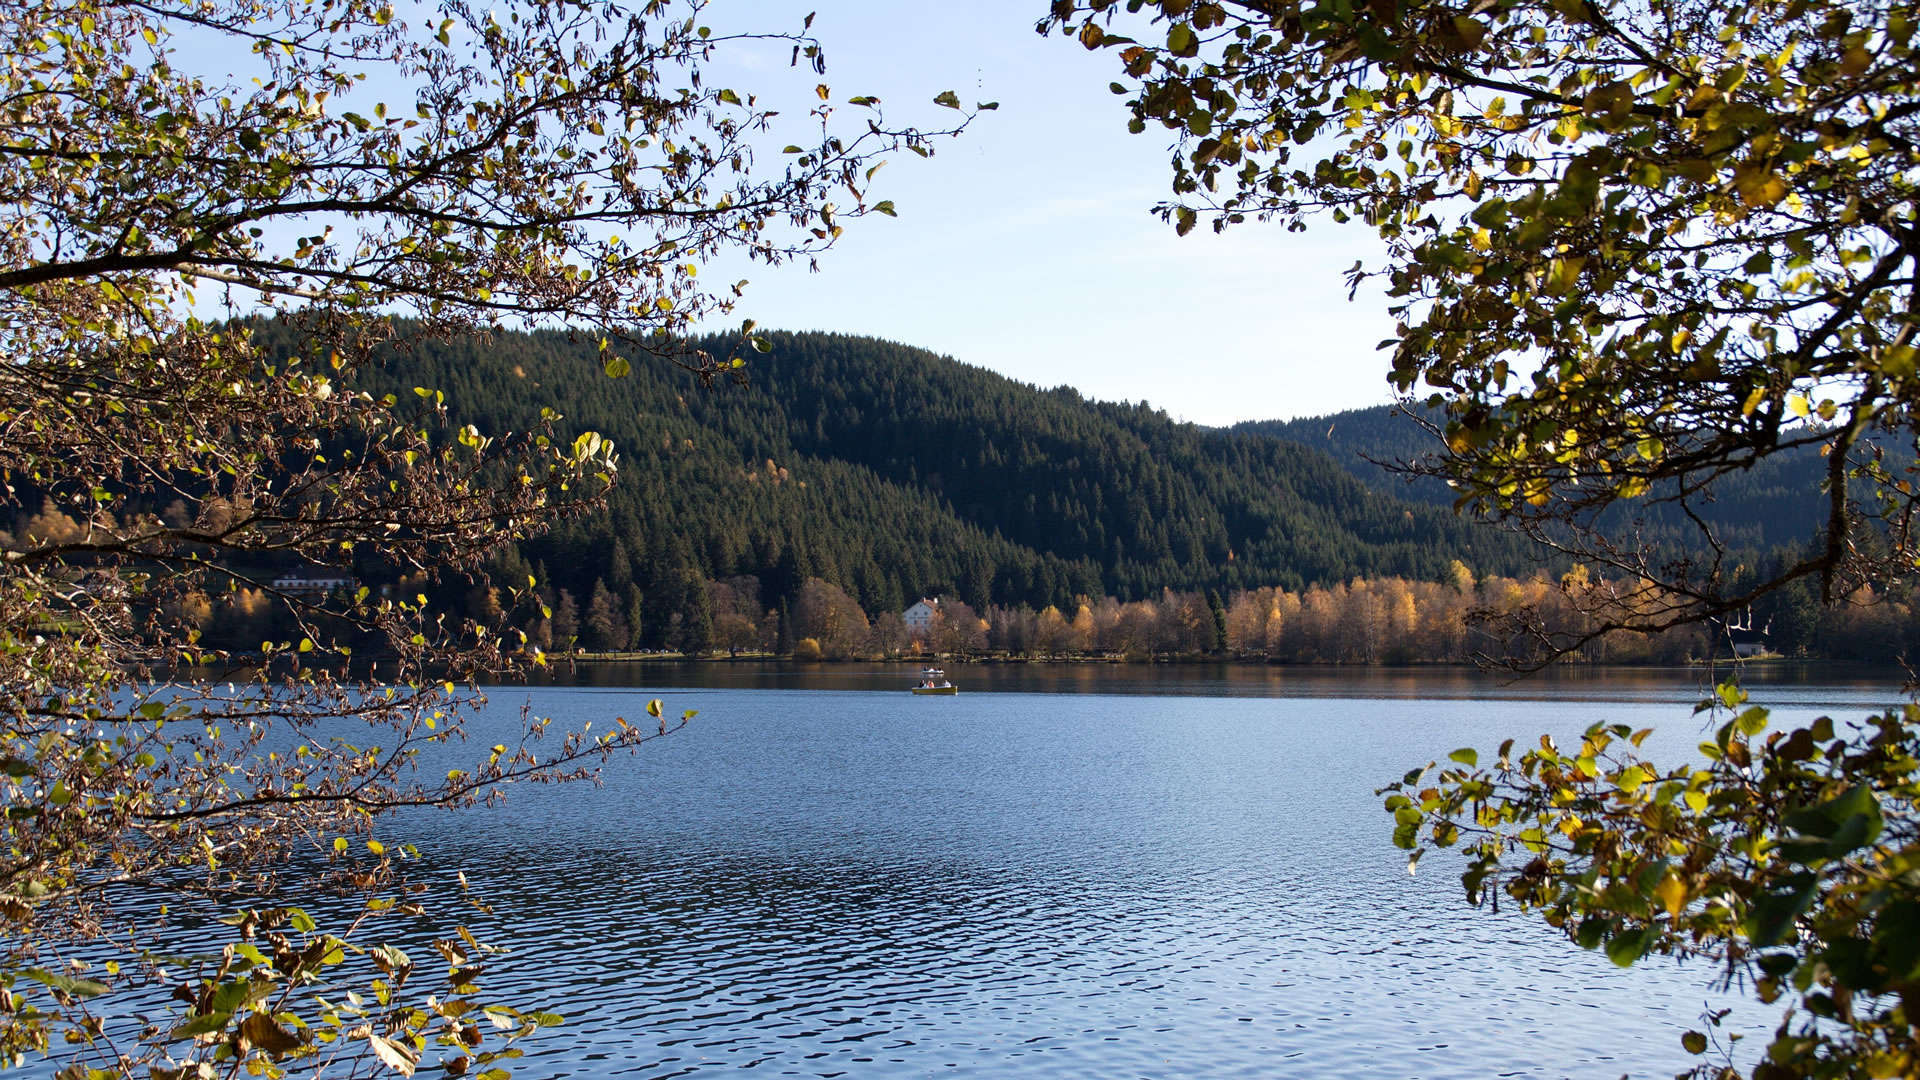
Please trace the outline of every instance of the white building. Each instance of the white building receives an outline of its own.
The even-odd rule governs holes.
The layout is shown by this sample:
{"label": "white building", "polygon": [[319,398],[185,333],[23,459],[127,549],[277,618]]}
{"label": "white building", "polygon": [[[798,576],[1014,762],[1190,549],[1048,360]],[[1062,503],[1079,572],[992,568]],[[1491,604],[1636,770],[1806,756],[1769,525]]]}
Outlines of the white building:
{"label": "white building", "polygon": [[903,612],[902,618],[910,633],[917,635],[926,633],[939,607],[939,602],[937,598],[929,600],[923,598]]}
{"label": "white building", "polygon": [[351,589],[357,586],[353,578],[345,576],[311,576],[295,573],[274,579],[272,586],[277,591],[310,600],[323,600],[337,589]]}

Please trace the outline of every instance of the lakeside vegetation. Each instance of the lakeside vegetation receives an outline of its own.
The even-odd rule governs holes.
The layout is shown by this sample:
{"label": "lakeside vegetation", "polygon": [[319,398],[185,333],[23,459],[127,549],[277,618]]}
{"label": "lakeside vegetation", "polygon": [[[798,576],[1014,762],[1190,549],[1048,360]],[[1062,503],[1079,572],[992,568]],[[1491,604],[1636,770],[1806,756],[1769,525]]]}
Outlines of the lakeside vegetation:
{"label": "lakeside vegetation", "polygon": [[[430,607],[446,606],[542,654],[590,656],[775,656],[806,660],[893,659],[913,657],[1158,660],[1187,658],[1268,663],[1353,665],[1466,664],[1500,661],[1673,665],[1733,655],[1725,624],[1693,624],[1655,636],[1614,628],[1559,656],[1549,655],[1550,643],[1585,637],[1603,621],[1607,595],[1626,594],[1577,571],[1559,578],[1478,575],[1457,561],[1448,582],[1358,578],[1294,591],[1273,587],[1219,593],[1166,589],[1151,599],[1079,598],[1065,607],[974,606],[945,597],[925,631],[911,630],[898,610],[867,611],[846,589],[809,577],[790,600],[762,607],[763,582],[745,575],[721,581],[686,580],[685,592],[663,628],[648,628],[643,610],[622,610],[612,591],[599,584],[584,605],[568,590],[541,586],[514,597],[497,587],[408,581],[404,587],[426,589]],[[1769,654],[1793,658],[1899,663],[1920,643],[1920,620],[1907,600],[1875,596],[1865,586],[1849,602],[1752,617]],[[214,600],[199,592],[174,603],[166,616],[194,627],[208,647],[249,655],[295,631],[267,590],[245,587]]]}
{"label": "lakeside vegetation", "polygon": [[[1725,621],[1686,623],[1659,635],[1608,627],[1626,613],[1685,602],[1658,582],[1609,580],[1541,553],[1523,537],[1458,519],[1436,479],[1409,486],[1366,460],[1409,459],[1428,444],[1412,419],[1379,409],[1222,432],[1176,423],[1148,407],[1090,401],[1067,389],[1044,391],[914,348],[849,335],[768,333],[752,379],[706,390],[677,369],[636,370],[612,382],[598,375],[595,349],[564,335],[506,332],[415,343],[404,354],[377,352],[361,383],[409,400],[414,378],[435,386],[444,422],[485,434],[532,422],[556,399],[569,410],[559,440],[598,429],[625,470],[602,513],[560,517],[547,532],[502,541],[468,574],[393,562],[377,544],[359,548],[331,608],[346,606],[355,591],[418,602],[433,618],[472,622],[525,653],[757,654],[832,659],[930,654],[1145,659],[1187,656],[1283,663],[1371,664],[1507,662],[1680,663],[1729,654]],[[292,604],[280,583],[317,569],[290,553],[216,553],[226,576],[166,598],[161,623],[190,631],[201,648],[247,655],[294,647],[320,613]],[[1738,613],[1781,656],[1901,662],[1920,639],[1911,596],[1862,584],[1830,604],[1800,579]],[[1791,483],[1818,466],[1817,454],[1770,460],[1705,510],[1747,546],[1739,576],[1764,579],[1797,557],[1787,541],[1819,507],[1818,492]],[[81,521],[45,495],[32,513],[28,484],[0,542],[78,544],[112,518]],[[181,529],[217,527],[240,511],[216,495],[190,502],[176,493],[170,502],[127,497],[120,513]],[[274,321],[251,327],[266,356],[292,356],[302,344],[291,324]],[[941,598],[944,613],[930,634],[910,634],[900,615],[919,597]],[[336,621],[327,628],[364,653],[381,643]],[[71,579],[106,583],[83,554],[72,561]]]}

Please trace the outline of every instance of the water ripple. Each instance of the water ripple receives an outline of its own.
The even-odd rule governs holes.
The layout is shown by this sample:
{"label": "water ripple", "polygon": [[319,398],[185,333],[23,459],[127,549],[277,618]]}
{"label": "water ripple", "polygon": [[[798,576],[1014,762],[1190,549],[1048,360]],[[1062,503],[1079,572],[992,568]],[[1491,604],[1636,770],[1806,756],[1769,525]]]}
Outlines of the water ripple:
{"label": "water ripple", "polygon": [[[448,886],[462,869],[493,908],[473,931],[514,950],[487,970],[486,996],[564,1013],[568,1023],[525,1042],[516,1077],[709,1077],[732,1070],[779,1077],[1251,1077],[1432,1078],[1669,1076],[1683,1063],[1678,1038],[1709,1004],[1707,969],[1650,963],[1624,973],[1524,917],[1467,909],[1443,852],[1409,879],[1372,791],[1383,781],[1455,747],[1606,720],[1670,725],[1670,749],[1698,741],[1685,710],[1666,701],[1410,700],[983,694],[929,702],[900,693],[703,689],[695,726],[613,771],[604,787],[532,788],[495,811],[410,815],[387,830],[427,852],[423,873]],[[604,691],[532,690],[535,708],[577,724],[636,704]],[[525,693],[496,695],[493,723],[510,724]],[[1773,1016],[1748,1008],[1736,1017],[1766,1027]]]}
{"label": "water ripple", "polygon": [[[1225,1077],[1287,1074],[1404,1078],[1670,1075],[1682,1061],[1677,1039],[1708,1004],[1705,970],[1649,965],[1624,973],[1525,919],[1467,909],[1444,867],[1410,880],[1388,844],[1373,788],[1410,765],[1463,744],[1601,719],[1686,721],[1686,711],[1660,702],[1585,703],[1406,701],[977,695],[923,709],[895,694],[709,690],[695,728],[595,789],[540,790],[486,815],[425,815],[404,824],[446,869],[464,867],[496,909],[490,933],[517,950],[490,972],[490,991],[567,1013],[568,1024],[531,1042],[519,1076],[683,1077],[742,1069],[773,1076]],[[557,689],[536,691],[536,705],[569,720],[601,714],[606,699]]]}

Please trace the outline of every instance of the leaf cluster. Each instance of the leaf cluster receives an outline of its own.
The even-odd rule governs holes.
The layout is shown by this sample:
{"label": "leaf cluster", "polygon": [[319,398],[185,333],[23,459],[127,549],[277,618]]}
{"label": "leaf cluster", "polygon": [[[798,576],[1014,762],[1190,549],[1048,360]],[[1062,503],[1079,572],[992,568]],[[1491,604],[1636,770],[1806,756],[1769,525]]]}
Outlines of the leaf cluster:
{"label": "leaf cluster", "polygon": [[[1391,342],[1393,385],[1443,411],[1441,472],[1464,504],[1485,507],[1621,574],[1655,573],[1694,596],[1662,623],[1714,616],[1799,577],[1816,577],[1829,597],[1911,566],[1912,479],[1863,448],[1873,436],[1912,443],[1920,247],[1913,188],[1920,146],[1912,2],[1508,0],[1469,4],[1430,0],[1059,1],[1043,24],[1117,56],[1134,131],[1157,127],[1173,137],[1173,198],[1160,209],[1181,230],[1275,217],[1298,229],[1315,213],[1370,224],[1388,246],[1383,275],[1399,330]],[[1617,503],[1653,499],[1696,508],[1715,479],[1801,446],[1825,455],[1825,511],[1814,551],[1765,581],[1733,586],[1720,559],[1665,567],[1607,529],[1600,512]],[[1889,542],[1862,541],[1869,520]]]}
{"label": "leaf cluster", "polygon": [[[1410,869],[1428,847],[1459,847],[1468,860],[1461,881],[1471,902],[1508,897],[1588,949],[1601,949],[1622,967],[1653,953],[1715,960],[1725,985],[1750,985],[1760,1000],[1792,1002],[1752,1077],[1910,1076],[1920,1058],[1912,1017],[1920,1001],[1920,831],[1911,812],[1920,788],[1920,707],[1908,705],[1844,727],[1827,718],[1790,731],[1770,730],[1769,714],[1730,683],[1701,707],[1728,717],[1699,748],[1704,763],[1662,768],[1637,753],[1649,731],[1602,724],[1587,729],[1576,748],[1560,748],[1549,736],[1522,750],[1509,739],[1486,766],[1474,749],[1457,750],[1445,764],[1416,769],[1384,790],[1398,845],[1410,850]],[[1708,1036],[1693,1031],[1683,1040],[1692,1053],[1707,1052]],[[1728,1068],[1701,1065],[1697,1074],[1729,1076]]]}
{"label": "leaf cluster", "polygon": [[[524,0],[503,4],[232,0],[192,3],[0,2],[0,464],[0,507],[20,529],[0,536],[0,987],[0,1048],[15,1056],[68,1046],[73,1075],[269,1073],[282,1069],[410,1069],[429,1019],[392,1001],[335,1010],[358,1055],[311,1061],[287,993],[314,994],[334,949],[322,937],[233,946],[203,988],[180,1001],[188,1031],[178,1039],[103,1029],[85,1001],[131,978],[79,979],[57,957],[146,941],[159,894],[206,905],[324,894],[327,885],[288,871],[294,853],[318,848],[338,884],[366,893],[400,882],[406,858],[369,841],[370,864],[350,869],[340,847],[395,807],[473,805],[517,782],[586,779],[610,756],[666,734],[623,721],[567,733],[525,714],[517,738],[461,749],[479,685],[543,662],[539,648],[499,618],[433,609],[426,588],[438,574],[481,574],[504,548],[602,506],[621,464],[614,442],[545,408],[510,430],[449,417],[444,392],[417,379],[375,385],[369,363],[433,340],[508,324],[593,326],[594,378],[734,302],[739,285],[702,283],[696,264],[726,250],[768,263],[813,255],[869,210],[868,185],[884,153],[928,147],[924,132],[886,129],[871,98],[850,124],[821,96],[793,157],[764,153],[779,113],[743,90],[704,85],[719,52],[776,40],[822,72],[821,45],[806,33],[722,36],[701,25],[702,3]],[[205,641],[199,614],[216,601],[277,611],[265,641]],[[287,569],[354,572],[373,565],[416,588],[347,587],[323,598],[274,584]],[[287,336],[265,348],[250,317],[274,314]],[[510,605],[538,602],[525,576],[502,585]],[[404,983],[394,959],[382,995]]]}

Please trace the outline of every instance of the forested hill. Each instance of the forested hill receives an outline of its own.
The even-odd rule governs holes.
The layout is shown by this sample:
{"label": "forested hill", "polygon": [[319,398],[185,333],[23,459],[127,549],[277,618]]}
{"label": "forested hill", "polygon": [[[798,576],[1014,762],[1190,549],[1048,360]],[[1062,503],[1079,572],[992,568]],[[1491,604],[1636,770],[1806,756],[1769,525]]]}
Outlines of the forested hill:
{"label": "forested hill", "polygon": [[1516,571],[1532,565],[1514,537],[1439,509],[1378,495],[1322,455],[1280,439],[1243,437],[1176,422],[1147,406],[1091,402],[1069,389],[1043,391],[919,349],[851,335],[773,333],[771,354],[753,357],[748,384],[709,387],[663,362],[640,362],[621,380],[605,376],[592,345],[557,334],[507,335],[416,349],[391,371],[395,386],[440,388],[457,419],[493,431],[525,426],[544,404],[564,413],[569,430],[597,430],[616,441],[623,461],[609,513],[567,523],[523,551],[555,583],[584,597],[600,579],[616,592],[691,571],[711,580],[754,574],[768,603],[791,595],[808,576],[846,587],[868,610],[899,610],[919,595],[953,594],[971,603],[1064,604],[1075,595],[1137,597],[1175,589],[1301,586],[1365,575],[1440,579],[1456,557],[1482,570]]}
{"label": "forested hill", "polygon": [[1432,503],[1452,504],[1453,496],[1445,483],[1432,479],[1415,479],[1391,472],[1376,463],[1414,460],[1434,450],[1433,437],[1398,406],[1377,406],[1291,420],[1246,421],[1228,429],[1237,435],[1278,438],[1327,453],[1340,465],[1369,486],[1402,497]]}
{"label": "forested hill", "polygon": [[[1711,485],[1711,498],[1699,501],[1696,509],[1726,547],[1760,553],[1800,548],[1819,532],[1828,511],[1822,490],[1827,464],[1814,447],[1767,457],[1749,469],[1734,471]],[[1257,439],[1278,438],[1328,453],[1355,477],[1380,492],[1437,505],[1452,505],[1455,495],[1444,483],[1430,477],[1409,481],[1375,463],[1413,460],[1436,449],[1433,437],[1397,406],[1379,406],[1296,420],[1244,422],[1230,429],[1233,433]],[[1639,533],[1648,540],[1687,546],[1699,543],[1699,532],[1677,507],[1623,504],[1615,518],[1640,517]],[[1911,455],[1889,447],[1890,460],[1908,461]]]}

